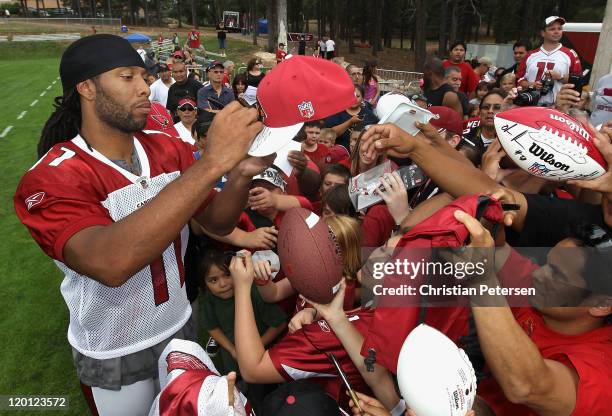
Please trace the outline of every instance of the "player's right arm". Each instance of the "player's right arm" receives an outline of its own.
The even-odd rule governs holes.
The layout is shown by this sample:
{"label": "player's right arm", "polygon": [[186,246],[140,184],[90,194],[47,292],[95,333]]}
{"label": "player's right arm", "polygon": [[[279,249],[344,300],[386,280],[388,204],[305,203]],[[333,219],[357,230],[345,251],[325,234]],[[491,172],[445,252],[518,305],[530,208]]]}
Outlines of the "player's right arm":
{"label": "player's right arm", "polygon": [[[210,150],[179,177],[167,186],[146,204],[121,220],[114,223],[94,195],[78,196],[78,192],[73,192],[73,209],[65,209],[66,202],[62,197],[62,190],[58,189],[56,198],[49,197],[38,206],[35,213],[27,211],[27,198],[36,191],[37,183],[30,181],[27,189],[18,191],[15,197],[15,203],[18,214],[48,255],[60,260],[70,268],[107,286],[114,287],[122,285],[134,274],[160,257],[161,253],[176,239],[183,227],[200,207],[206,203],[209,194],[219,177],[239,163],[245,156],[252,138],[261,130],[262,126],[257,120],[257,111],[237,105],[227,107],[227,111],[217,116],[209,131]],[[54,221],[75,233],[68,235],[62,230],[55,230],[49,241],[41,242],[41,237],[37,236],[46,221]],[[73,229],[76,222],[83,228]],[[56,240],[63,235],[64,239]]]}

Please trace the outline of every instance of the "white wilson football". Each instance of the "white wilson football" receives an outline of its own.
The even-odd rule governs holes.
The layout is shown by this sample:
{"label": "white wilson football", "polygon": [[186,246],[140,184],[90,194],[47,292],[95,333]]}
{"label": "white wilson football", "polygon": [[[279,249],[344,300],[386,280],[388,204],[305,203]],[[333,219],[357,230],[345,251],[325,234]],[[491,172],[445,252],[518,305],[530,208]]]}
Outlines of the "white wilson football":
{"label": "white wilson football", "polygon": [[536,107],[518,107],[497,114],[493,120],[500,143],[510,158],[522,169],[533,175],[550,180],[564,181],[571,179],[593,179],[605,173],[607,169],[607,163],[593,143],[593,134],[588,127],[568,115],[550,108]]}
{"label": "white wilson football", "polygon": [[463,350],[459,348],[447,337],[437,330],[425,324],[421,324],[412,330],[404,342],[398,358],[397,375],[400,391],[408,407],[413,410],[419,416],[463,416],[472,408],[476,394],[476,378],[474,370],[469,359]]}

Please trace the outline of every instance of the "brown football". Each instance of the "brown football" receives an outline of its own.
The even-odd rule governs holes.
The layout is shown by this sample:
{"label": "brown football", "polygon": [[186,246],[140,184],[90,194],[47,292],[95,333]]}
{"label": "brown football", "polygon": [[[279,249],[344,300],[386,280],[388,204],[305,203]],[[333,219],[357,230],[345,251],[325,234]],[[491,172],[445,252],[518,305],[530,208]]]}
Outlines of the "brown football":
{"label": "brown football", "polygon": [[281,267],[295,290],[305,297],[315,302],[325,304],[331,302],[342,278],[343,264],[342,255],[332,232],[322,218],[307,209],[301,208],[293,208],[285,213],[280,226],[277,246]]}

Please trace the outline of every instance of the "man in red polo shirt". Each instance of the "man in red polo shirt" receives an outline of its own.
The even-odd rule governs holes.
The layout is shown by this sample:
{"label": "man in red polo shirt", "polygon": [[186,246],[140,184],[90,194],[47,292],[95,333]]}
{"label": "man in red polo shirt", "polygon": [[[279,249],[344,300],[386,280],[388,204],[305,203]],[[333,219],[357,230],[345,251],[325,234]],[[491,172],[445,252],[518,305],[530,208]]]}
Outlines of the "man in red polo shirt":
{"label": "man in red polo shirt", "polygon": [[[612,291],[610,285],[610,265],[608,261],[612,236],[602,229],[597,227],[575,238],[566,238],[549,251],[546,265],[539,267],[514,251],[509,254],[504,266],[498,273],[499,281],[516,282],[531,274],[536,294],[529,299],[533,306],[511,309],[503,296],[472,296],[472,310],[482,351],[493,377],[482,381],[479,386],[479,394],[487,401],[497,416],[512,415],[563,415],[584,416],[609,414],[609,405],[612,398],[612,326],[609,321],[612,314]],[[476,219],[458,210],[454,216],[470,230],[471,247],[494,247],[495,243],[491,235]],[[483,282],[493,287],[498,280],[492,276]]]}

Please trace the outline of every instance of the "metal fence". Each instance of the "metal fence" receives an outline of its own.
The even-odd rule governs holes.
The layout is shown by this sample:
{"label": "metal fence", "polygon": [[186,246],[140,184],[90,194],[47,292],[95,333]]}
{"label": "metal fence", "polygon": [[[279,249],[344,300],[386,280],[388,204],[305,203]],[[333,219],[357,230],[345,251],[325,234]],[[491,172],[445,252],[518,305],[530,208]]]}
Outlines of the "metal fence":
{"label": "metal fence", "polygon": [[11,17],[8,22],[21,23],[37,23],[52,24],[67,25],[80,24],[94,26],[113,26],[119,28],[121,25],[121,18],[95,18],[61,17],[52,18],[50,17],[33,17],[15,18]]}
{"label": "metal fence", "polygon": [[376,73],[379,79],[379,88],[381,93],[392,92],[399,92],[404,93],[412,89],[418,89],[419,80],[423,78],[423,73],[416,72],[400,71],[384,69],[378,69]]}

